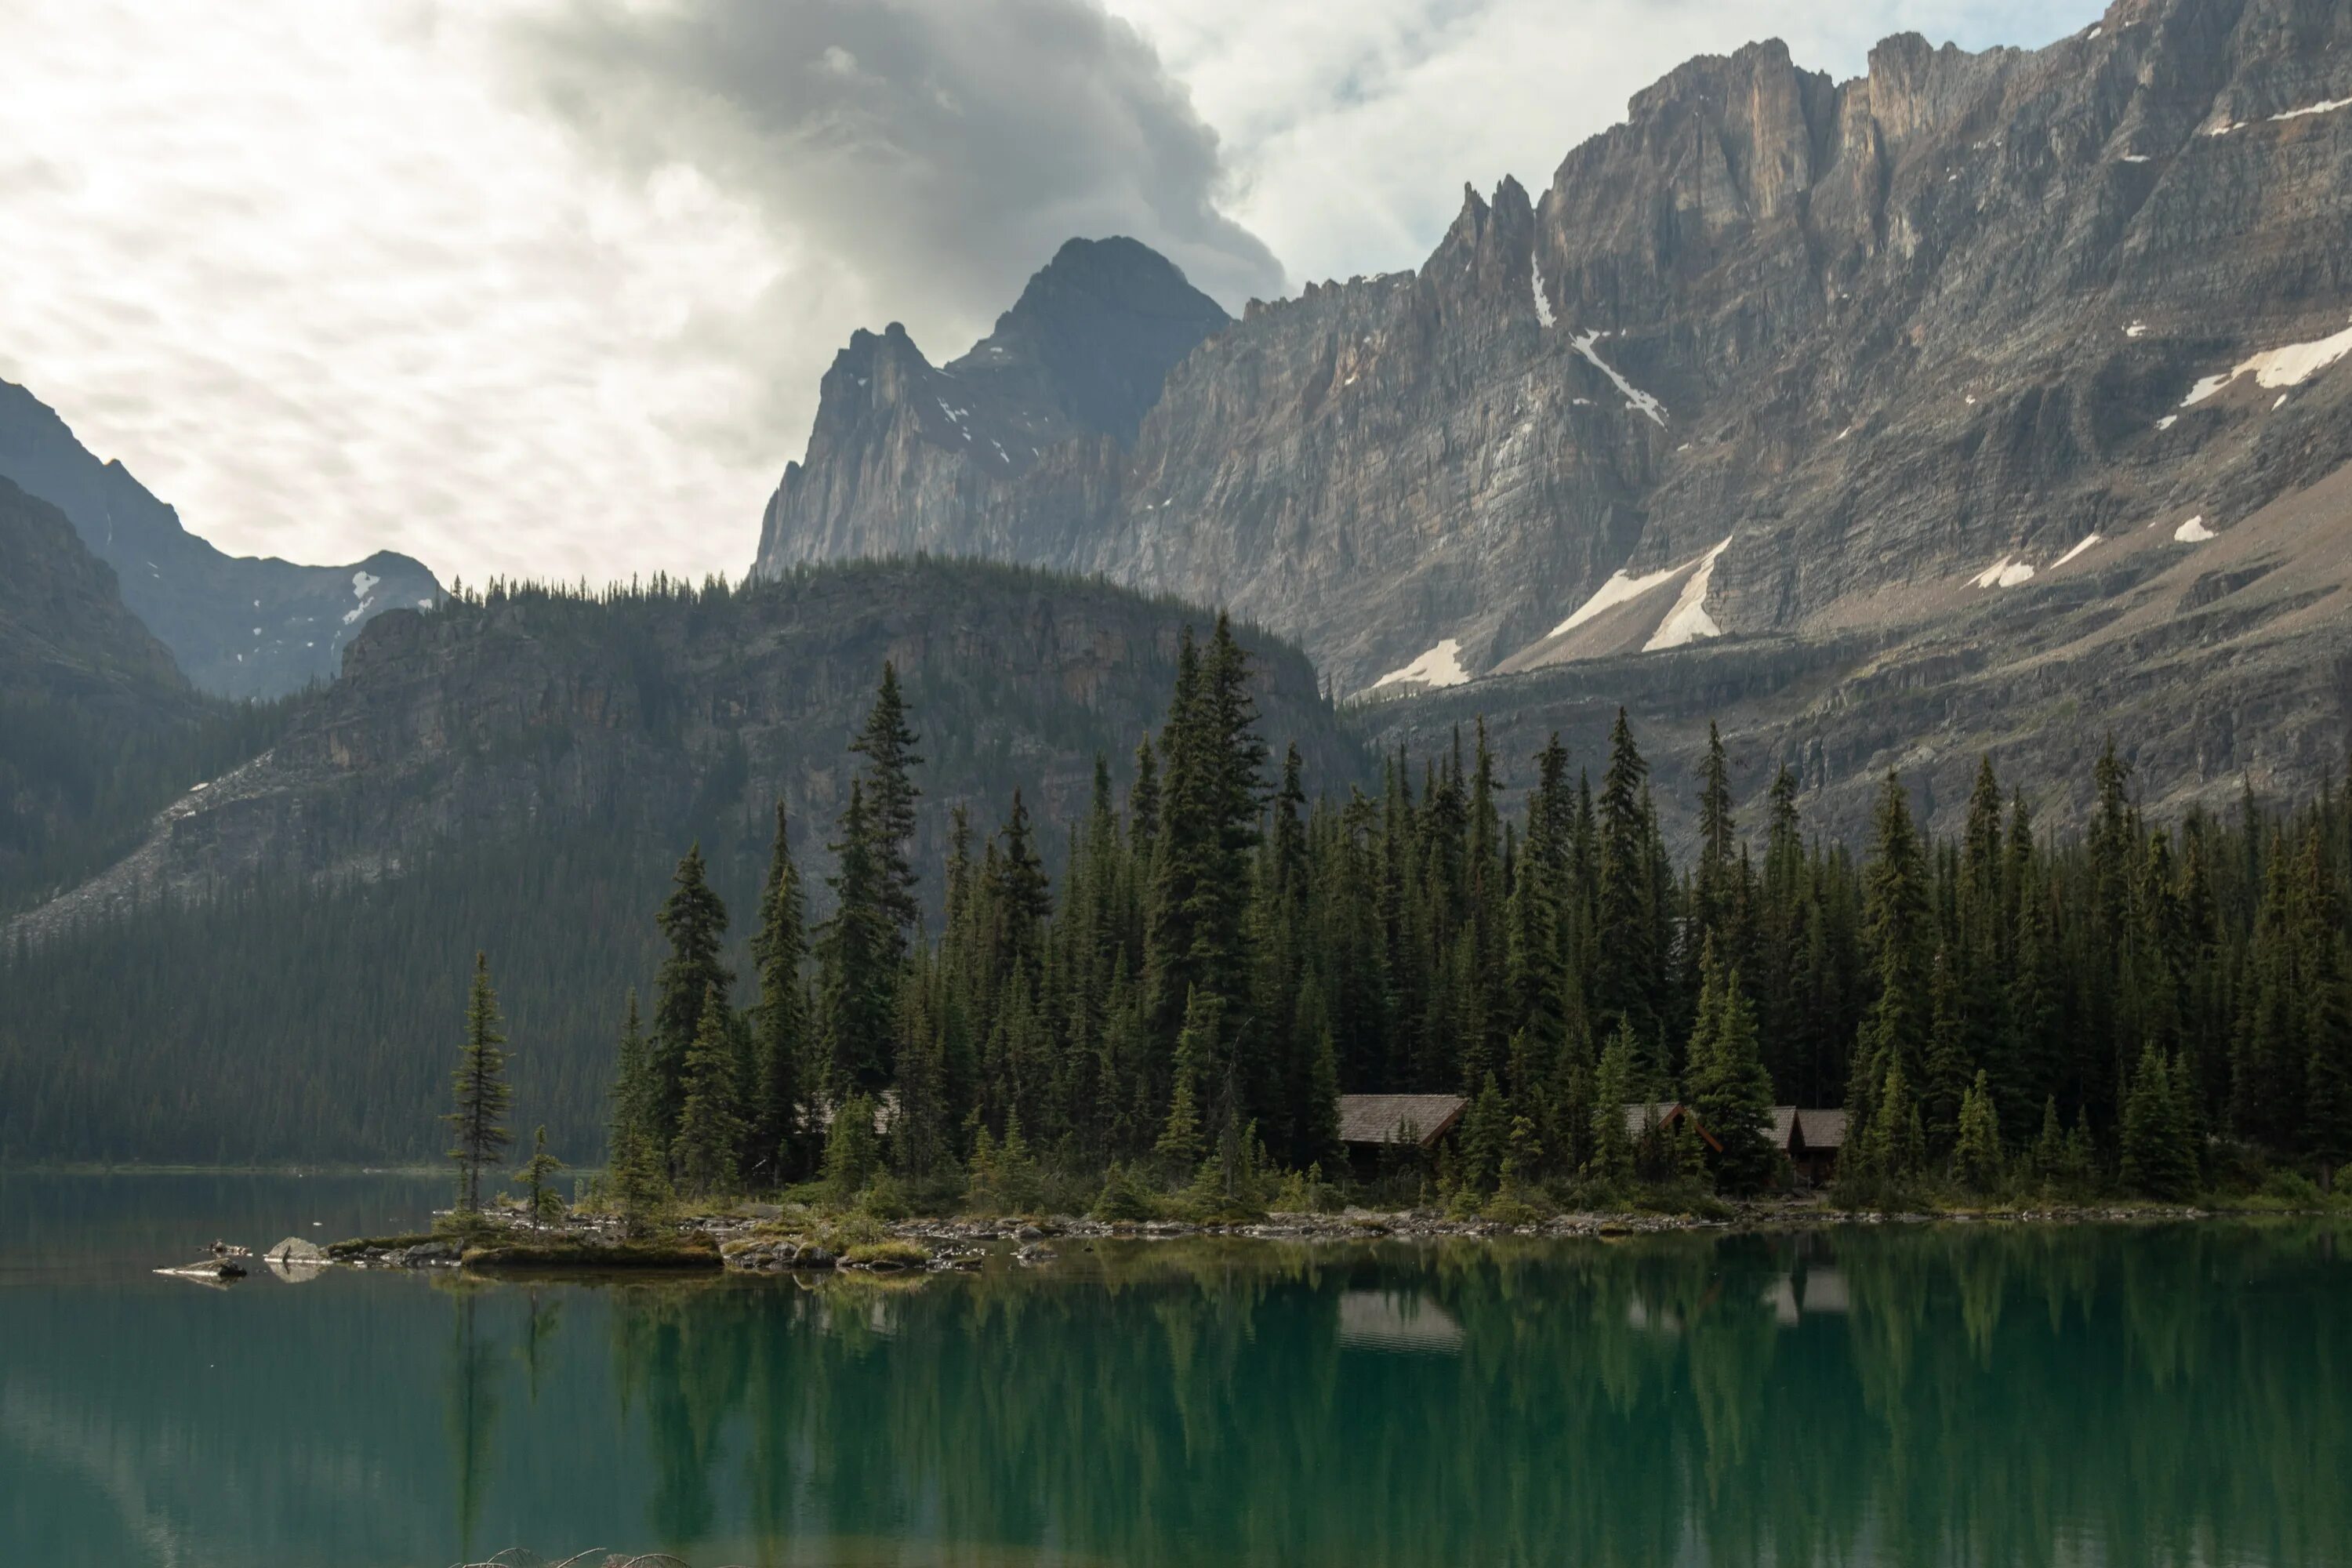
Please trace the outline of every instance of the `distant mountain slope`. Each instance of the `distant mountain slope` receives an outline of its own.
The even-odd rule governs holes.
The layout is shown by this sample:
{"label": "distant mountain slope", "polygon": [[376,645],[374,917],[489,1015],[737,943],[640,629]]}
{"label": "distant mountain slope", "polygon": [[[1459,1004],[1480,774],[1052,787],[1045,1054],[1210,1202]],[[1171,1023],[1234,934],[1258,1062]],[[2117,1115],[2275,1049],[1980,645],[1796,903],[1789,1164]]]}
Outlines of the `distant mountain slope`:
{"label": "distant mountain slope", "polygon": [[[1124,799],[1136,742],[1162,719],[1183,626],[1212,627],[1204,612],[1115,588],[982,563],[905,563],[810,570],[740,592],[661,590],[600,602],[527,594],[383,616],[355,642],[342,679],[308,702],[269,752],[173,802],[128,858],[0,932],[0,1160],[132,1159],[212,1162],[429,1158],[471,952],[488,947],[517,1047],[523,1125],[544,1120],[567,1151],[597,1147],[623,988],[649,983],[657,963],[655,916],[678,855],[699,841],[744,938],[780,795],[817,913],[853,760],[845,753],[887,658],[896,660],[920,742],[918,867],[934,900],[950,810],[962,804],[984,839],[1023,787],[1050,870],[1090,800],[1097,753]],[[1368,782],[1372,763],[1321,695],[1304,656],[1248,629],[1263,733],[1276,752],[1295,740],[1317,788]]]}
{"label": "distant mountain slope", "polygon": [[[1899,647],[1933,714],[1968,708],[1957,672],[2036,645],[2042,622],[2133,616],[2147,635],[2192,644],[2216,624],[2175,595],[2152,620],[2143,605],[2174,572],[2268,504],[2319,488],[2352,454],[2352,4],[2335,0],[2116,0],[2100,24],[2040,50],[1969,53],[1905,34],[1873,49],[1867,75],[1843,84],[1799,68],[1777,40],[1692,60],[1632,99],[1625,121],[1572,151],[1535,198],[1511,179],[1463,210],[1418,271],[1308,287],[1298,300],[1252,307],[1177,363],[1128,450],[1076,436],[1011,465],[960,440],[884,446],[870,435],[907,417],[885,390],[828,383],[806,463],[768,518],[760,566],[923,543],[1084,572],[1234,607],[1303,643],[1344,690],[1429,691],[1468,681],[1445,710],[1537,701],[1543,684],[1483,679],[1595,659],[1680,662],[1714,638],[1784,639],[1851,695]],[[2248,771],[2307,789],[2343,736],[2326,680],[2250,702],[2227,662],[2176,659],[2142,719],[2154,792],[2228,791]],[[1929,738],[1876,750],[1810,724],[1801,703],[1782,730],[1742,711],[1775,763],[1822,759],[1816,788],[1847,787]],[[2327,614],[2302,616],[2266,658],[2280,669],[2330,669]],[[2078,652],[2085,678],[2119,679],[2130,650],[2096,641]],[[2032,748],[2058,735],[1971,728]]]}
{"label": "distant mountain slope", "polygon": [[64,511],[90,550],[114,568],[125,603],[169,649],[198,689],[226,697],[273,697],[334,677],[342,648],[371,616],[395,605],[414,605],[437,595],[439,585],[425,566],[388,551],[345,566],[304,566],[272,558],[231,557],[185,530],[173,509],[154,498],[118,462],[101,461],[83,447],[58,416],[22,387],[0,381],[0,475]]}
{"label": "distant mountain slope", "polygon": [[152,813],[215,766],[257,751],[274,714],[231,712],[193,691],[163,646],[122,606],[112,571],[86,549],[61,511],[0,478],[0,915],[129,848]]}
{"label": "distant mountain slope", "polygon": [[[145,902],[160,889],[192,895],[267,868],[329,881],[390,875],[437,846],[577,827],[646,843],[673,858],[695,835],[720,837],[725,854],[764,855],[773,801],[828,830],[848,788],[846,748],[887,658],[896,662],[924,740],[919,864],[933,869],[943,856],[948,808],[968,802],[983,827],[1001,816],[1016,784],[1044,820],[1075,824],[1086,810],[1097,752],[1124,780],[1137,742],[1162,716],[1183,626],[1211,630],[1212,614],[1105,585],[977,563],[904,562],[811,570],[740,591],[665,589],[594,600],[529,592],[383,616],[353,644],[341,679],[306,707],[271,752],[172,805],[137,853],[27,919],[26,930],[49,931],[102,908]],[[1367,764],[1297,650],[1249,632],[1268,741],[1298,742],[1316,777],[1340,787],[1367,776]]]}
{"label": "distant mountain slope", "polygon": [[113,571],[87,550],[62,512],[0,477],[0,697],[77,701],[116,716],[169,711],[186,705],[190,689],[168,651],[122,604]]}

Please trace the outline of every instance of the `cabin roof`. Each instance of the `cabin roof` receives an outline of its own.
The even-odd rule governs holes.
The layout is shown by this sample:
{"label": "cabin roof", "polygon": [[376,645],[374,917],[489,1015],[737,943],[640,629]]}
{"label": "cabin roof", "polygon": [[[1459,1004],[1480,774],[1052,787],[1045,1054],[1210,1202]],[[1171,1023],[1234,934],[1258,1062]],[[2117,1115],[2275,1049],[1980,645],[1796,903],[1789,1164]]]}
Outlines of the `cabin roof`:
{"label": "cabin roof", "polygon": [[1339,1136],[1344,1143],[1371,1145],[1414,1145],[1426,1148],[1453,1129],[1466,1109],[1467,1099],[1457,1095],[1426,1094],[1344,1095],[1339,1096]]}
{"label": "cabin roof", "polygon": [[1722,1145],[1693,1110],[1680,1101],[1629,1102],[1622,1107],[1626,1137],[1639,1142],[1647,1127],[1654,1122],[1663,1131],[1678,1119],[1686,1118],[1708,1145],[1719,1151]]}
{"label": "cabin roof", "polygon": [[1809,1149],[1824,1150],[1842,1149],[1847,1140],[1848,1114],[1844,1110],[1826,1109],[1805,1109],[1796,1112],[1805,1142]]}

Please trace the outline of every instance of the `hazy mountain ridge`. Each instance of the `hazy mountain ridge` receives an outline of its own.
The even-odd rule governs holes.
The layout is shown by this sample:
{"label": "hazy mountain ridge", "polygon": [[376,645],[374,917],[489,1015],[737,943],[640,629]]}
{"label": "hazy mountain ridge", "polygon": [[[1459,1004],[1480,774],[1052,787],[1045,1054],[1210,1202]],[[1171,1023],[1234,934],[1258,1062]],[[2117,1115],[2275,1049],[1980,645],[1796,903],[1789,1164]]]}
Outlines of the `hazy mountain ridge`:
{"label": "hazy mountain ridge", "polygon": [[[1864,77],[1841,84],[1798,68],[1777,41],[1691,61],[1633,98],[1625,121],[1572,151],[1538,198],[1509,180],[1464,210],[1419,271],[1307,288],[1301,299],[1252,308],[1176,364],[1129,449],[1077,437],[1011,464],[908,417],[898,381],[847,389],[831,376],[807,456],[771,508],[759,566],[920,546],[1082,570],[1236,608],[1301,641],[1344,689],[1401,689],[1582,659],[1660,658],[1708,637],[1792,638],[1808,648],[1819,705],[1790,694],[1730,713],[1761,771],[1787,761],[1828,792],[1890,764],[1987,744],[2037,760],[2065,736],[2054,695],[2020,710],[2016,694],[2065,683],[2080,693],[2146,685],[2138,653],[2101,628],[2126,617],[2163,652],[2161,696],[2110,710],[2157,797],[2312,785],[2345,733],[2340,615],[2271,613],[2280,584],[2340,594],[2346,512],[2322,483],[2352,456],[2352,5],[2255,0],[2119,0],[2098,25],[2038,51],[1938,49],[1908,34],[1879,45]],[[2273,502],[2295,517],[2230,573],[2184,565]],[[1477,683],[1450,702],[1543,722],[1543,683]],[[1925,731],[1886,738],[1854,699],[1887,688],[1924,693],[1902,710]],[[2221,615],[2253,570],[2273,584]]]}
{"label": "hazy mountain ridge", "polygon": [[334,678],[342,649],[371,617],[395,605],[413,605],[437,596],[439,584],[428,569],[407,556],[385,551],[341,566],[305,566],[273,558],[232,557],[184,529],[174,510],[151,494],[119,461],[102,461],[83,447],[59,416],[24,388],[0,381],[0,474],[64,512],[89,549],[115,570],[123,601],[172,653],[194,686],[218,696],[271,698]]}

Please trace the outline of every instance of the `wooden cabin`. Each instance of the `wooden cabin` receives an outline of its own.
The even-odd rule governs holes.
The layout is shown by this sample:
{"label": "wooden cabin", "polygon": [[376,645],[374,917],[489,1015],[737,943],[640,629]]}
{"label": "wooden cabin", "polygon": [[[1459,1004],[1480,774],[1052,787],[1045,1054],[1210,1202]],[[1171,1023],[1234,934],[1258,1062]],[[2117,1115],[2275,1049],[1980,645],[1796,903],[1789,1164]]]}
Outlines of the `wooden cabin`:
{"label": "wooden cabin", "polygon": [[1823,1186],[1834,1177],[1837,1161],[1847,1136],[1847,1114],[1842,1110],[1800,1108],[1793,1106],[1775,1106],[1772,1112],[1774,1145],[1785,1153],[1801,1185]]}
{"label": "wooden cabin", "polygon": [[1369,1167],[1399,1156],[1428,1157],[1457,1127],[1469,1103],[1465,1096],[1440,1094],[1339,1095],[1339,1137],[1352,1165]]}

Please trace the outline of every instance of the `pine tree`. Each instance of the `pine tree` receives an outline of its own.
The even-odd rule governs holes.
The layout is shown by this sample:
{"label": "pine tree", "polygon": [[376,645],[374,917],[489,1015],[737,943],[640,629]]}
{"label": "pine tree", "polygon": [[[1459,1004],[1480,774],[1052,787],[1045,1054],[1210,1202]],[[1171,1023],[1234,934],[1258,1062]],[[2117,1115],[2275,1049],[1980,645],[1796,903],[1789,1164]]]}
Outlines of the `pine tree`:
{"label": "pine tree", "polygon": [[452,1075],[454,1110],[443,1119],[453,1128],[453,1144],[447,1154],[459,1169],[457,1208],[461,1215],[478,1215],[482,1170],[499,1165],[512,1138],[503,1121],[512,1102],[512,1089],[504,1074],[509,1057],[496,995],[491,986],[485,954],[478,951],[467,1007],[466,1040],[458,1067]]}
{"label": "pine tree", "polygon": [[1737,969],[1727,969],[1717,958],[1713,937],[1708,938],[1702,957],[1701,1027],[1694,1033],[1689,1070],[1689,1104],[1720,1147],[1715,1156],[1717,1185],[1725,1192],[1750,1195],[1776,1184],[1783,1155],[1772,1143],[1772,1085],[1760,1058],[1755,1014],[1742,989]]}
{"label": "pine tree", "polygon": [[916,803],[921,793],[912,781],[911,770],[924,760],[915,750],[919,738],[910,726],[894,663],[886,659],[876,700],[865,724],[849,749],[866,759],[861,777],[869,820],[867,844],[872,858],[876,901],[893,935],[887,952],[894,963],[904,957],[905,932],[919,922],[921,911],[908,849],[917,826]]}
{"label": "pine tree", "polygon": [[1621,707],[1612,731],[1610,762],[1599,804],[1599,852],[1596,946],[1601,962],[1593,977],[1593,999],[1598,1016],[1612,1029],[1629,1023],[1645,1037],[1656,1028],[1654,972],[1657,957],[1652,918],[1650,824],[1643,802],[1647,768],[1635,746],[1625,711]]}
{"label": "pine tree", "polygon": [[700,1032],[707,999],[715,994],[722,999],[731,992],[734,975],[720,961],[729,918],[723,904],[709,886],[701,846],[697,842],[680,863],[674,877],[675,889],[659,912],[658,923],[670,950],[658,975],[650,1060],[652,1092],[647,1131],[658,1147],[667,1149],[675,1140],[685,1098],[686,1058]]}
{"label": "pine tree", "polygon": [[1197,989],[1190,994],[1174,1056],[1169,1108],[1153,1153],[1171,1175],[1186,1175],[1201,1163],[1205,1152],[1201,1109],[1202,1076],[1212,1058],[1222,1021],[1223,1005],[1214,995]]}
{"label": "pine tree", "polygon": [[823,1168],[824,1178],[836,1202],[846,1204],[854,1202],[865,1193],[883,1166],[876,1127],[877,1101],[864,1093],[853,1093],[837,1105],[830,1126]]}
{"label": "pine tree", "polygon": [[704,1194],[734,1191],[740,1177],[736,1157],[743,1138],[742,1097],[738,1058],[731,1044],[728,1007],[714,985],[707,999],[697,1036],[684,1068],[684,1102],[670,1159],[686,1191]]}
{"label": "pine tree", "polygon": [[1592,1110],[1594,1151],[1587,1174],[1591,1179],[1612,1190],[1621,1190],[1631,1183],[1634,1174],[1633,1149],[1626,1121],[1627,1110],[1636,1093],[1634,1083],[1638,1049],[1631,1023],[1622,1023],[1601,1058],[1597,1071]]}
{"label": "pine tree", "polygon": [[839,901],[835,912],[820,929],[817,949],[819,973],[819,1023],[827,1058],[827,1094],[835,1102],[855,1092],[876,1092],[887,1082],[892,1054],[891,1034],[898,978],[898,939],[887,904],[887,873],[877,856],[876,834],[861,781],[854,781],[841,821],[841,838],[833,846],[838,858],[836,873],[829,881]]}
{"label": "pine tree", "polygon": [[633,987],[626,993],[624,1027],[618,1047],[616,1070],[610,1096],[608,1128],[608,1160],[617,1168],[626,1152],[651,1142],[656,1095],[647,1043],[642,1032],[636,990]]}
{"label": "pine tree", "polygon": [[[2000,1139],[1987,1072],[1979,1068],[1963,1099],[1953,1154],[1954,1177],[1968,1190],[1980,1194],[1991,1192],[2000,1184],[2002,1158]],[[2054,1122],[2054,1104],[2051,1112]]]}
{"label": "pine tree", "polygon": [[1927,868],[1900,777],[1890,771],[1883,785],[1877,815],[1874,853],[1865,871],[1864,928],[1878,989],[1857,1041],[1856,1079],[1863,1093],[1850,1097],[1849,1109],[1858,1121],[1874,1110],[1869,1093],[1900,1068],[1904,1084],[1917,1084],[1924,1076],[1932,1015],[1929,948],[1930,921]]}
{"label": "pine tree", "polygon": [[2032,1158],[2034,1174],[2045,1189],[2055,1185],[2062,1178],[2067,1165],[2067,1149],[2055,1099],[2053,1095],[2045,1100],[2040,1132],[2032,1148]]}
{"label": "pine tree", "polygon": [[546,1127],[542,1124],[535,1129],[532,1155],[520,1172],[525,1188],[528,1209],[536,1222],[546,1224],[560,1221],[566,1211],[566,1204],[551,1184],[551,1178],[564,1168],[563,1163],[550,1152],[547,1144]]}
{"label": "pine tree", "polygon": [[2126,1190],[2159,1199],[2179,1200],[2191,1195],[2197,1177],[2194,1152],[2183,1144],[2184,1121],[2175,1101],[2167,1062],[2152,1045],[2143,1053],[2125,1102],[2120,1136],[2120,1178]]}
{"label": "pine tree", "polygon": [[1496,1191],[1508,1148],[1510,1117],[1494,1074],[1488,1073],[1462,1122],[1460,1180],[1465,1190],[1482,1196]]}
{"label": "pine tree", "polygon": [[799,874],[789,849],[785,806],[776,803],[771,862],[751,949],[759,992],[751,1019],[756,1075],[750,1131],[751,1173],[781,1184],[803,1177],[810,1164],[802,1129],[804,1100],[803,1069],[810,1051],[807,1001],[803,971],[808,957],[804,902]]}

